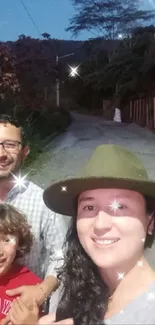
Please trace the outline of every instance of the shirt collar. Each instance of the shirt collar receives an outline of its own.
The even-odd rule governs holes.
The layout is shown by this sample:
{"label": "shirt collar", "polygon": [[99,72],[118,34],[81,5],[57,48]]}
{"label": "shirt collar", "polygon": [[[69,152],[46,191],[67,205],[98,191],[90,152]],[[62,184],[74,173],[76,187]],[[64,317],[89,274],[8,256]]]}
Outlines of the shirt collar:
{"label": "shirt collar", "polygon": [[9,191],[7,196],[6,199],[6,200],[8,199],[12,199],[18,195],[19,194],[20,194],[24,193],[27,189],[29,185],[30,182],[27,180],[24,181],[24,186],[13,186],[11,190]]}

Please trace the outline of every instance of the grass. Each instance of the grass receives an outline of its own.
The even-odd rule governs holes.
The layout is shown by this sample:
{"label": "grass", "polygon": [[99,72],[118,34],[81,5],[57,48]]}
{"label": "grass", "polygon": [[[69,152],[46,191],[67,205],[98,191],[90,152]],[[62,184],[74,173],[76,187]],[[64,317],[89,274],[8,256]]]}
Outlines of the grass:
{"label": "grass", "polygon": [[[41,116],[37,120],[35,124],[33,124],[33,127],[29,128],[27,126],[23,127],[27,129],[27,131],[28,139],[30,147],[30,153],[26,160],[24,162],[23,167],[24,171],[28,171],[31,166],[32,168],[32,173],[36,173],[36,170],[38,173],[38,165],[40,166],[44,164],[44,160],[46,161],[48,158],[48,153],[44,151],[43,153],[43,148],[58,135],[62,134],[64,132],[71,122],[71,118],[69,113],[63,110],[62,112],[61,110],[53,113],[49,114],[46,116]],[[38,162],[39,160],[39,164],[35,167],[35,162]],[[34,172],[33,170],[34,167]]]}

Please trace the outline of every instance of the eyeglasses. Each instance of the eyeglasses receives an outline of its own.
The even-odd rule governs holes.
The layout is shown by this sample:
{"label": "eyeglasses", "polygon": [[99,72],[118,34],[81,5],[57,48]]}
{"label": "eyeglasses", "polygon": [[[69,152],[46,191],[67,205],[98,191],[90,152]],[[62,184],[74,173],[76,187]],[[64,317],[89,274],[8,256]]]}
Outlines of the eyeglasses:
{"label": "eyeglasses", "polygon": [[14,141],[6,140],[7,141],[0,142],[0,145],[2,145],[3,149],[8,152],[17,152],[20,148],[21,145],[22,147],[22,143],[18,141]]}

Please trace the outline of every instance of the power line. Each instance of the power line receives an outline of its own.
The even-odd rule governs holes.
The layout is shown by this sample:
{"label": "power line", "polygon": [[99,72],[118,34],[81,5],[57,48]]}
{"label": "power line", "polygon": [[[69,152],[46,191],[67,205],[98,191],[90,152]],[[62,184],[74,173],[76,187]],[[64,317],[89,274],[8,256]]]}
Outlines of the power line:
{"label": "power line", "polygon": [[21,3],[24,8],[24,9],[28,15],[33,25],[41,37],[41,33],[33,18],[29,12],[23,0],[20,0]]}

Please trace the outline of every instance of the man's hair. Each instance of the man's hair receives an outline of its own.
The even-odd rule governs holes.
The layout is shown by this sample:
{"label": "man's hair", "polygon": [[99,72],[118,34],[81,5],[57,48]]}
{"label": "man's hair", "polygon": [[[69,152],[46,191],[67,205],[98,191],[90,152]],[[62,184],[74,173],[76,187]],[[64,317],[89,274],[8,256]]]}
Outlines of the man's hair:
{"label": "man's hair", "polygon": [[10,115],[4,114],[0,114],[0,123],[5,124],[10,124],[20,129],[22,141],[22,143],[24,146],[27,142],[27,137],[24,129],[23,126],[22,127],[20,123],[17,119]]}
{"label": "man's hair", "polygon": [[31,231],[31,227],[28,223],[26,219],[25,215],[20,212],[15,208],[12,206],[8,204],[0,204],[0,233],[6,235],[10,234],[11,235],[17,236],[18,240],[18,246],[16,255],[15,259],[22,257],[26,254],[30,252],[33,243],[34,237]]}

